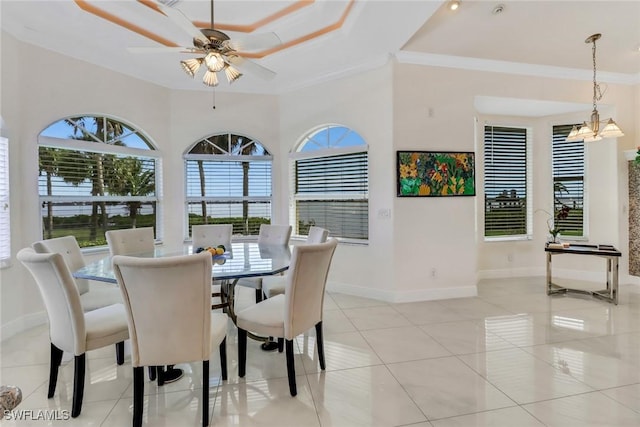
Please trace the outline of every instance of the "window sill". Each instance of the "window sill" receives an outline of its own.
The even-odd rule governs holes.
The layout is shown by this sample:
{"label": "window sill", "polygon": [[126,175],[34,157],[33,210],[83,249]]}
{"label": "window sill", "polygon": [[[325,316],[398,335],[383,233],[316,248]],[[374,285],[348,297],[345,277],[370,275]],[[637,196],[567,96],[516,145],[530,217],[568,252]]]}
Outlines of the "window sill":
{"label": "window sill", "polygon": [[484,242],[488,243],[497,242],[520,241],[529,241],[533,240],[533,237],[529,235],[525,235],[527,236],[506,236],[486,237],[484,238]]}

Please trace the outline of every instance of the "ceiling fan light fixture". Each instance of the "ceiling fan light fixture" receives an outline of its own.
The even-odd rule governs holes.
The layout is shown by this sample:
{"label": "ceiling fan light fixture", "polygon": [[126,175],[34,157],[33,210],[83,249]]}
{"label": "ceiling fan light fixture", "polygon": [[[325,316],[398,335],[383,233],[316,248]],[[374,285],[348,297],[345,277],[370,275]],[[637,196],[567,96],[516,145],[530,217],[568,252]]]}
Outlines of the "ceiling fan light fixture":
{"label": "ceiling fan light fixture", "polygon": [[204,75],[203,78],[203,83],[208,86],[213,87],[217,86],[219,82],[217,77],[217,73],[210,70],[207,70]]}
{"label": "ceiling fan light fixture", "polygon": [[193,78],[199,69],[202,64],[203,60],[203,58],[191,58],[193,59],[182,60],[180,63],[183,69],[187,74]]}
{"label": "ceiling fan light fixture", "polygon": [[205,56],[204,61],[209,71],[216,72],[221,71],[225,66],[224,60],[220,54],[216,52],[210,52]]}
{"label": "ceiling fan light fixture", "polygon": [[242,76],[242,72],[241,74],[237,69],[230,65],[227,65],[224,69],[224,71],[229,83],[232,83]]}

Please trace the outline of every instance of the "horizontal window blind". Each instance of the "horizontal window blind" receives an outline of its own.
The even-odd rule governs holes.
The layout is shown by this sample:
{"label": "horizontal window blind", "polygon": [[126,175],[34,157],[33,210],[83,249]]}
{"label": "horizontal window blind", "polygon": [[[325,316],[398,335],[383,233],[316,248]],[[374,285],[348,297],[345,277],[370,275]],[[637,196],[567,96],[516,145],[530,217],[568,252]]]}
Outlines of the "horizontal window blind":
{"label": "horizontal window blind", "polygon": [[38,184],[40,196],[67,197],[76,198],[102,196],[155,196],[155,177],[156,163],[155,159],[139,157],[119,156],[108,154],[44,147],[39,147],[40,159]]}
{"label": "horizontal window blind", "polygon": [[138,227],[156,227],[157,207],[156,202],[142,202],[138,201],[122,202],[98,202],[62,201],[58,202],[46,201],[41,204],[41,215],[43,223],[43,235],[45,239],[70,235],[75,236],[81,247],[97,246],[106,245],[105,232],[109,230],[133,228]]}
{"label": "horizontal window blind", "polygon": [[[187,176],[187,197],[233,197],[242,198],[244,185],[247,184],[249,197],[260,196],[271,197],[272,190],[271,175],[272,177],[271,161],[212,161],[186,160]],[[245,172],[247,173],[247,182],[243,181]]]}
{"label": "horizontal window blind", "polygon": [[194,144],[185,156],[186,206],[188,220],[187,227],[191,236],[191,226],[201,224],[233,224],[233,235],[257,235],[261,224],[271,223],[272,199],[272,159],[270,153],[258,142],[250,138],[239,135],[226,133],[208,137]]}
{"label": "horizontal window blind", "polygon": [[[271,200],[259,201],[236,201],[226,200],[224,201],[188,201],[187,206],[189,221],[189,232],[193,225],[203,224],[203,211],[208,217],[207,224],[231,224],[233,227],[232,235],[257,235],[261,224],[269,224],[271,216]],[[247,220],[243,221],[243,209],[246,207],[248,213]]]}
{"label": "horizontal window blind", "polygon": [[485,237],[500,236],[512,236],[525,235],[527,231],[527,134],[525,128],[517,128],[485,126],[484,133],[484,167],[485,175],[484,180],[485,202]]}
{"label": "horizontal window blind", "polygon": [[[311,200],[300,200],[296,202],[297,220],[300,230],[308,229],[309,226],[318,226],[330,230],[332,236],[338,236],[343,238],[364,239],[368,236],[368,200],[329,200],[325,201]],[[306,234],[303,230],[300,234]]]}
{"label": "horizontal window blind", "polygon": [[368,157],[366,152],[333,156],[296,160],[296,191],[297,195],[319,193],[323,194],[330,193],[345,193],[366,195],[368,191]]}
{"label": "horizontal window blind", "polygon": [[106,245],[105,232],[109,230],[138,227],[157,227],[158,195],[156,191],[160,158],[149,141],[137,130],[121,121],[102,116],[87,115],[62,119],[49,126],[39,134],[39,166],[38,187],[41,211],[43,238],[48,239],[70,235],[75,236],[81,247]]}
{"label": "horizontal window blind", "polygon": [[368,152],[361,152],[331,156],[295,160],[295,180],[296,222],[298,234],[306,234],[308,227],[313,225],[329,229],[332,236],[353,239],[368,239]]}
{"label": "horizontal window blind", "polygon": [[9,169],[8,146],[8,141],[5,137],[0,137],[0,267],[8,264],[11,256],[10,231],[10,212],[9,205],[10,201],[9,194]]}
{"label": "horizontal window blind", "polygon": [[567,236],[584,236],[584,163],[584,141],[565,141],[574,124],[553,126],[552,153],[552,162],[554,205],[554,215],[565,206],[569,208],[568,217],[560,220],[554,226],[560,229],[561,234]]}

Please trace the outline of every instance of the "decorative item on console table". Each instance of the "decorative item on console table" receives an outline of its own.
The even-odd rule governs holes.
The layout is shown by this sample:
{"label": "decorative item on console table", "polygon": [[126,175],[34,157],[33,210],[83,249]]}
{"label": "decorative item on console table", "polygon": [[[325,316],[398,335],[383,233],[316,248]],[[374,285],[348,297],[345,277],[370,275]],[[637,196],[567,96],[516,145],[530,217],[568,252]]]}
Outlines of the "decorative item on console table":
{"label": "decorative item on console table", "polygon": [[554,215],[552,215],[547,211],[543,209],[538,209],[548,215],[547,223],[549,235],[548,242],[551,243],[560,243],[561,230],[560,225],[560,221],[566,220],[568,217],[570,209],[568,206],[563,204],[560,208],[554,210]]}

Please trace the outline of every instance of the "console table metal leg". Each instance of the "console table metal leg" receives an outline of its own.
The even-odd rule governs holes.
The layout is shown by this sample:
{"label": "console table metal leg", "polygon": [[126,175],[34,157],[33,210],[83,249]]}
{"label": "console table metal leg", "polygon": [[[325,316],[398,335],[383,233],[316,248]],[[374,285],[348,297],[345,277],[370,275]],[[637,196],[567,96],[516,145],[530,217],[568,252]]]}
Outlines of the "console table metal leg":
{"label": "console table metal leg", "polygon": [[613,296],[612,294],[614,304],[617,305],[618,303],[618,294],[619,276],[618,277],[619,262],[617,256],[614,260],[613,265],[613,279],[612,290]]}
{"label": "console table metal leg", "polygon": [[551,261],[552,263],[551,253],[547,251],[546,257],[547,255],[546,270],[547,291],[547,295],[551,294],[552,283],[551,278]]}

